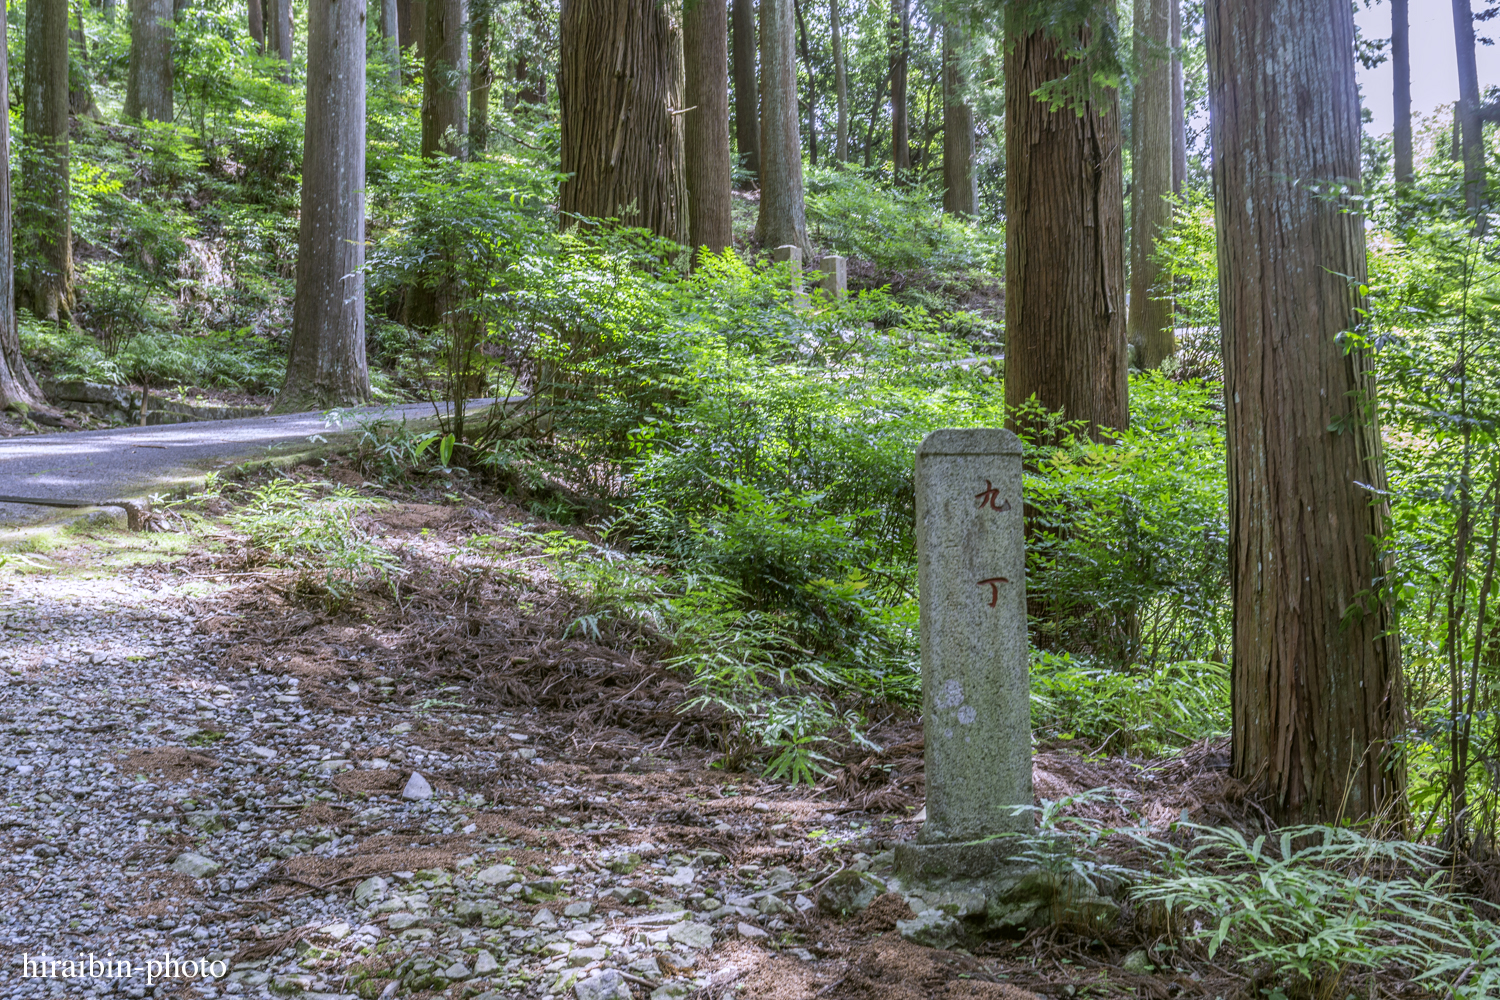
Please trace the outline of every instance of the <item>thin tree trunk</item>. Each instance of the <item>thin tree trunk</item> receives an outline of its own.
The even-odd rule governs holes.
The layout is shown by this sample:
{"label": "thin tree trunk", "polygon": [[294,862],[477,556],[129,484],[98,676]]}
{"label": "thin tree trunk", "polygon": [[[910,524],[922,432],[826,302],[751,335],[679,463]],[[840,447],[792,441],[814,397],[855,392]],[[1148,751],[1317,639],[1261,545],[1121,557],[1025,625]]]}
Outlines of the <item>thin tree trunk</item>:
{"label": "thin tree trunk", "polygon": [[806,229],[801,149],[799,132],[792,0],[761,0],[760,50],[764,93],[761,147],[761,196],[754,239],[763,247],[798,246],[808,258],[812,253]]}
{"label": "thin tree trunk", "polygon": [[1171,65],[1172,79],[1172,190],[1175,196],[1182,196],[1187,173],[1185,92],[1183,64],[1181,56],[1182,40],[1182,21],[1181,0],[1170,0],[1170,42],[1172,49]]}
{"label": "thin tree trunk", "polygon": [[175,29],[171,0],[131,0],[131,45],[129,59],[126,97],[123,108],[124,117],[131,119],[170,122],[174,118],[172,46]]}
{"label": "thin tree trunk", "polygon": [[[293,57],[292,16],[292,0],[266,0],[266,28],[269,53],[282,61],[286,66],[280,76],[283,82],[290,82],[290,72],[289,67]],[[160,2],[160,0],[148,0],[148,2]]]}
{"label": "thin tree trunk", "polygon": [[943,28],[943,92],[944,96],[943,139],[944,209],[947,213],[971,216],[977,215],[977,183],[973,165],[975,150],[973,109],[964,98],[967,83],[962,73],[961,57],[966,47],[966,39],[961,29],[945,21]]}
{"label": "thin tree trunk", "polygon": [[1339,823],[1379,816],[1399,826],[1405,808],[1403,766],[1390,754],[1405,725],[1399,644],[1389,607],[1371,594],[1383,569],[1377,540],[1385,536],[1384,473],[1372,381],[1365,352],[1340,337],[1359,323],[1363,301],[1356,288],[1366,274],[1365,235],[1357,201],[1335,193],[1359,188],[1361,130],[1354,60],[1354,24],[1349,0],[1209,0],[1206,15],[1228,448],[1233,636],[1232,683],[1232,769],[1278,823]]}
{"label": "thin tree trunk", "polygon": [[868,119],[863,152],[863,164],[865,168],[870,168],[873,163],[874,138],[876,126],[885,96],[888,79],[888,75],[882,74],[877,80],[875,94]]}
{"label": "thin tree trunk", "polygon": [[689,247],[695,250],[705,247],[716,254],[732,244],[731,191],[731,168],[728,119],[728,16],[725,4],[711,1],[686,5],[683,17],[683,41],[685,69],[684,123],[685,177],[689,200]]}
{"label": "thin tree trunk", "polygon": [[848,136],[849,128],[847,71],[843,44],[840,8],[841,0],[829,0],[832,55],[834,64],[836,112],[836,134],[835,157],[839,163],[847,162],[849,158]]}
{"label": "thin tree trunk", "polygon": [[421,156],[427,158],[440,154],[460,158],[466,155],[467,135],[467,63],[464,0],[426,0],[425,23],[423,94],[421,113]]}
{"label": "thin tree trunk", "polygon": [[1392,0],[1392,34],[1391,47],[1393,74],[1394,160],[1394,178],[1398,184],[1409,184],[1414,176],[1409,15],[1408,0]]}
{"label": "thin tree trunk", "polygon": [[1485,199],[1485,169],[1483,139],[1483,122],[1479,116],[1480,100],[1475,51],[1475,31],[1470,0],[1451,0],[1454,26],[1460,96],[1456,108],[1464,174],[1465,201],[1467,210],[1482,225],[1481,215]]}
{"label": "thin tree trunk", "polygon": [[742,168],[752,177],[751,186],[756,185],[760,167],[759,91],[756,70],[757,54],[754,0],[732,0],[733,54],[733,75],[735,98],[736,142]]}
{"label": "thin tree trunk", "polygon": [[248,29],[249,33],[256,45],[258,52],[265,53],[265,33],[263,0],[248,0],[247,5]]}
{"label": "thin tree trunk", "polygon": [[1159,233],[1171,224],[1171,211],[1173,135],[1172,77],[1170,59],[1170,0],[1134,0],[1134,54],[1139,69],[1134,88],[1132,115],[1132,229],[1129,340],[1140,347],[1142,368],[1155,369],[1174,351],[1174,332],[1169,302],[1158,294],[1162,271],[1153,258]]}
{"label": "thin tree trunk", "polygon": [[890,66],[889,74],[892,115],[892,164],[894,178],[903,179],[910,171],[911,163],[909,143],[908,102],[909,6],[910,0],[892,0],[892,11],[889,30]]}
{"label": "thin tree trunk", "polygon": [[793,5],[797,23],[799,47],[808,78],[807,116],[809,161],[812,166],[816,167],[818,162],[817,130],[817,81],[810,53],[807,31],[800,0],[794,0]]}
{"label": "thin tree trunk", "polygon": [[471,84],[469,126],[471,151],[480,152],[487,148],[489,129],[489,109],[493,78],[490,0],[473,0],[476,8],[471,29]]}
{"label": "thin tree trunk", "polygon": [[102,0],[102,9],[105,20],[107,24],[114,25],[116,14],[116,0]]}
{"label": "thin tree trunk", "polygon": [[[12,240],[12,203],[11,192],[9,115],[0,115],[0,409],[31,408],[43,403],[44,397],[23,359],[18,334],[18,321],[15,304],[15,259]],[[6,46],[0,46],[0,80],[8,80],[8,55]],[[0,38],[7,38],[8,30],[6,5],[0,2]]]}
{"label": "thin tree trunk", "polygon": [[28,234],[26,287],[32,310],[38,317],[57,322],[68,317],[73,306],[69,166],[69,109],[68,0],[31,0],[27,7],[25,39],[23,181],[28,220],[24,231]]}
{"label": "thin tree trunk", "polygon": [[659,0],[564,0],[561,12],[561,64],[558,83],[561,114],[561,170],[569,176],[559,189],[560,224],[573,226],[576,217],[617,218],[625,225],[646,228],[658,235],[684,244],[690,239],[684,151],[683,102],[683,50],[680,25]]}
{"label": "thin tree trunk", "polygon": [[70,55],[70,79],[69,102],[70,113],[77,116],[86,116],[98,121],[101,116],[95,103],[88,71],[88,53],[81,2],[74,7],[76,26],[69,31],[70,51],[76,44],[76,60]]}
{"label": "thin tree trunk", "polygon": [[383,52],[388,65],[388,81],[391,88],[399,89],[403,82],[400,38],[399,13],[397,0],[381,0],[381,35],[383,42]]}
{"label": "thin tree trunk", "polygon": [[275,408],[277,412],[299,412],[368,402],[370,390],[365,348],[363,267],[364,261],[365,61],[365,6],[342,0],[308,0],[308,63],[302,192],[295,296],[287,376]]}
{"label": "thin tree trunk", "polygon": [[1124,306],[1123,181],[1117,92],[1112,89],[1103,105],[1089,105],[1081,116],[1066,106],[1054,112],[1031,95],[1045,82],[1062,77],[1070,67],[1059,46],[1042,32],[1024,33],[1013,14],[1007,29],[1017,38],[1005,60],[1007,197],[1005,405],[1013,410],[1033,400],[1050,412],[1061,412],[1067,420],[1083,420],[1097,437],[1127,426],[1127,361]]}

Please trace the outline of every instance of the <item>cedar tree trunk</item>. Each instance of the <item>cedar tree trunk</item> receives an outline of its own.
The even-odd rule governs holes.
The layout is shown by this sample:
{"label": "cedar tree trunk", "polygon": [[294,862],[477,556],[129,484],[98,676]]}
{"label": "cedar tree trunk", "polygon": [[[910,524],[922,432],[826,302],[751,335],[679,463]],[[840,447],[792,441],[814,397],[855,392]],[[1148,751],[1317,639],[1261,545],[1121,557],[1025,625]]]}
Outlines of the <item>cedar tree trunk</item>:
{"label": "cedar tree trunk", "polygon": [[1366,274],[1365,233],[1357,202],[1338,193],[1359,190],[1361,129],[1354,60],[1354,25],[1349,0],[1209,0],[1206,15],[1227,428],[1233,625],[1232,690],[1232,769],[1278,823],[1337,823],[1379,816],[1398,823],[1404,811],[1404,770],[1391,750],[1404,725],[1400,651],[1390,608],[1370,593],[1381,568],[1385,481],[1372,378],[1364,351],[1341,343],[1340,334],[1358,324],[1362,300],[1356,288]]}
{"label": "cedar tree trunk", "polygon": [[1134,47],[1139,74],[1134,87],[1132,113],[1132,226],[1129,322],[1128,339],[1141,349],[1141,368],[1156,369],[1174,352],[1174,333],[1169,300],[1158,296],[1162,270],[1153,259],[1158,234],[1171,224],[1173,128],[1172,79],[1170,59],[1170,0],[1134,0]]}
{"label": "cedar tree trunk", "polygon": [[966,42],[961,29],[947,22],[943,28],[943,92],[944,98],[943,141],[944,209],[948,214],[977,215],[977,182],[973,164],[975,154],[973,109],[964,98],[966,84],[959,61]]}
{"label": "cedar tree trunk", "polygon": [[470,31],[471,39],[471,68],[469,127],[471,151],[482,152],[488,146],[490,97],[494,78],[492,57],[491,16],[490,0],[474,0],[476,7]]}
{"label": "cedar tree trunk", "polygon": [[27,5],[24,78],[23,210],[26,241],[26,289],[32,310],[40,318],[57,321],[69,316],[73,304],[69,164],[69,52],[67,0],[33,0]]}
{"label": "cedar tree trunk", "polygon": [[843,43],[840,7],[841,0],[830,0],[830,19],[831,41],[835,78],[836,124],[836,135],[835,158],[838,163],[847,162],[849,157],[848,138],[849,126],[847,72]]}
{"label": "cedar tree trunk", "polygon": [[1041,31],[1022,36],[1017,28],[1017,40],[1007,53],[1005,65],[1007,193],[1005,404],[1012,410],[1034,399],[1046,410],[1086,422],[1097,437],[1128,426],[1123,241],[1123,181],[1117,92],[1111,90],[1103,106],[1089,105],[1082,116],[1066,106],[1054,112],[1031,95],[1044,83],[1064,76],[1070,67],[1058,45]]}
{"label": "cedar tree trunk", "polygon": [[705,247],[717,254],[732,243],[731,194],[731,165],[728,120],[728,18],[725,4],[711,0],[702,0],[686,5],[683,17],[683,44],[685,59],[685,105],[689,110],[680,116],[684,121],[685,177],[689,200],[689,246],[694,250]]}
{"label": "cedar tree trunk", "polygon": [[898,179],[904,178],[911,168],[908,115],[908,61],[910,28],[909,13],[909,0],[893,0],[888,40],[890,56],[889,74],[892,115],[892,154],[893,176]]}
{"label": "cedar tree trunk", "polygon": [[[9,115],[0,115],[0,409],[33,407],[44,402],[42,393],[24,362],[21,352],[15,303],[14,260],[12,235]],[[0,46],[0,80],[8,79],[8,55],[5,46]],[[6,5],[0,3],[0,38],[6,37],[8,27]]]}
{"label": "cedar tree trunk", "polygon": [[131,0],[131,45],[129,54],[127,92],[122,114],[129,119],[169,122],[174,118],[172,48],[175,29],[172,0]]}
{"label": "cedar tree trunk", "polygon": [[427,0],[425,7],[425,25],[423,55],[423,98],[421,110],[421,155],[426,158],[439,154],[462,158],[466,152],[467,56],[465,42],[465,0]]}
{"label": "cedar tree trunk", "polygon": [[[289,66],[292,60],[293,54],[292,0],[266,0],[266,27],[268,39],[268,52]],[[282,70],[281,79],[285,82],[290,82],[290,68]]]}
{"label": "cedar tree trunk", "polygon": [[807,94],[807,139],[809,163],[816,168],[818,161],[817,128],[817,80],[811,57],[805,19],[802,11],[801,0],[792,0],[797,27],[798,46],[808,77],[809,84]]}
{"label": "cedar tree trunk", "polygon": [[381,0],[381,35],[383,42],[383,51],[388,64],[388,80],[391,87],[399,89],[403,83],[400,35],[400,19],[397,0]]}
{"label": "cedar tree trunk", "polygon": [[760,157],[759,95],[756,70],[756,32],[754,0],[732,0],[733,50],[733,73],[735,100],[736,142],[742,167],[752,177],[751,186],[755,184],[754,178],[758,178]]}
{"label": "cedar tree trunk", "polygon": [[1483,209],[1485,197],[1485,152],[1483,148],[1483,122],[1480,116],[1480,96],[1477,75],[1474,22],[1470,0],[1452,0],[1452,15],[1454,24],[1459,86],[1459,99],[1456,105],[1457,129],[1463,166],[1466,209],[1471,216],[1479,216]]}
{"label": "cedar tree trunk", "polygon": [[1170,29],[1172,88],[1172,192],[1181,197],[1185,183],[1187,171],[1185,93],[1183,64],[1181,56],[1182,38],[1182,23],[1181,0],[1171,0]]}
{"label": "cedar tree trunk", "polygon": [[754,237],[763,247],[798,246],[806,259],[812,255],[806,229],[801,149],[799,132],[792,0],[761,0],[760,30],[763,103],[761,146],[761,196]]}
{"label": "cedar tree trunk", "polygon": [[673,113],[683,107],[683,50],[680,26],[660,0],[564,0],[562,5],[559,92],[561,115],[561,170],[569,175],[560,188],[561,225],[572,225],[576,216],[619,219],[624,225],[643,227],[661,236],[684,244],[689,238],[687,193],[684,166],[683,114]]}
{"label": "cedar tree trunk", "polygon": [[274,409],[278,412],[300,412],[368,402],[370,390],[365,348],[364,243],[365,82],[366,8],[359,0],[308,0],[308,62],[301,209],[295,295],[287,377]]}
{"label": "cedar tree trunk", "polygon": [[1392,29],[1391,50],[1393,71],[1394,163],[1394,178],[1398,184],[1409,184],[1414,176],[1411,83],[1409,0],[1392,0]]}
{"label": "cedar tree trunk", "polygon": [[247,0],[248,30],[260,53],[265,53],[265,36],[263,0]]}

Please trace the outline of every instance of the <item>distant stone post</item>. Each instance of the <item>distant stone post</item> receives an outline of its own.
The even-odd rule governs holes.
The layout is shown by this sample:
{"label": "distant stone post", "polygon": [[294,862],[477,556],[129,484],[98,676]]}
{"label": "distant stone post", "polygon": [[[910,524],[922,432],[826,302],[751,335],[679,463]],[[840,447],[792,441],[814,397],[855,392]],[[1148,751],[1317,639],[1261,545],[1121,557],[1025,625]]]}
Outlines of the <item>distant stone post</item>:
{"label": "distant stone post", "polygon": [[790,262],[791,284],[794,308],[804,309],[810,307],[810,298],[804,289],[802,275],[802,251],[797,245],[782,245],[773,251],[773,261],[777,263]]}
{"label": "distant stone post", "polygon": [[1026,632],[1025,559],[1021,493],[1021,445],[1015,434],[1003,429],[937,430],[923,441],[916,454],[916,512],[927,797],[927,819],[919,839],[923,843],[967,842],[1002,833],[1029,832],[1034,824],[1030,813],[1014,814],[1014,807],[1032,805],[1028,645]]}
{"label": "distant stone post", "polygon": [[821,258],[820,268],[822,275],[819,285],[831,303],[841,301],[847,297],[847,258],[840,256],[831,255]]}

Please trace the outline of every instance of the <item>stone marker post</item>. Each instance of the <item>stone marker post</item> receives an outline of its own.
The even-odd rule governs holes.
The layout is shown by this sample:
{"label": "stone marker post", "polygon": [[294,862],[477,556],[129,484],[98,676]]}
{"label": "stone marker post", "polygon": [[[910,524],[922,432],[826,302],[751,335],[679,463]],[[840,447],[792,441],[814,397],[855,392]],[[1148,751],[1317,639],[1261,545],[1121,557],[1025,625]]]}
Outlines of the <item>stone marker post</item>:
{"label": "stone marker post", "polygon": [[1003,833],[1029,832],[1034,824],[1030,813],[1015,814],[1014,807],[1032,805],[1030,709],[1020,440],[1011,431],[999,429],[939,430],[927,436],[917,450],[915,481],[927,817],[918,842],[925,844],[964,843]]}
{"label": "stone marker post", "polygon": [[841,301],[847,297],[847,261],[845,257],[832,255],[821,258],[820,266],[823,276],[818,284],[830,301]]}
{"label": "stone marker post", "polygon": [[780,263],[790,262],[792,299],[794,308],[802,309],[810,307],[810,298],[803,288],[802,271],[802,250],[795,245],[782,245],[773,251],[773,262]]}

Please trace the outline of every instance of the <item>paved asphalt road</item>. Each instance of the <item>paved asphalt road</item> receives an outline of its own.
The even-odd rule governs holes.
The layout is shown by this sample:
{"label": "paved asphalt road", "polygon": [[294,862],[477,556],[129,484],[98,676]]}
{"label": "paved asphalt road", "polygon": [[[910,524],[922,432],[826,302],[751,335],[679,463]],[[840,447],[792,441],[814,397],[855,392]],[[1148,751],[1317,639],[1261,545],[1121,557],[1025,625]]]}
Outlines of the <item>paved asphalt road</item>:
{"label": "paved asphalt road", "polygon": [[[402,421],[432,420],[435,411],[430,404],[397,405],[343,410],[341,427],[330,424],[321,413],[294,414],[0,439],[0,495],[34,498],[96,501],[139,497],[164,490],[213,466],[266,456],[277,448],[305,444],[318,435],[326,437],[341,430],[357,431],[362,422],[380,418]],[[58,509],[18,504],[0,504],[0,525],[22,525],[58,515]],[[490,400],[475,400],[471,406],[488,404]]]}

